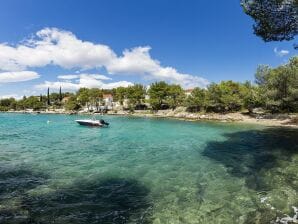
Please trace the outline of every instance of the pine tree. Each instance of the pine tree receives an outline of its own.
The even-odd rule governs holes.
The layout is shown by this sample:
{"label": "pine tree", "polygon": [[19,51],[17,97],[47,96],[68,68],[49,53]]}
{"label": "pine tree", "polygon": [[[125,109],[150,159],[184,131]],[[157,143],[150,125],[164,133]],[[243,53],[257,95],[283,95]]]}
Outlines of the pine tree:
{"label": "pine tree", "polygon": [[50,105],[50,93],[48,92],[50,92],[48,87],[47,94],[47,103],[49,107]]}
{"label": "pine tree", "polygon": [[62,100],[62,94],[61,87],[60,85],[59,94],[59,99],[61,103]]}

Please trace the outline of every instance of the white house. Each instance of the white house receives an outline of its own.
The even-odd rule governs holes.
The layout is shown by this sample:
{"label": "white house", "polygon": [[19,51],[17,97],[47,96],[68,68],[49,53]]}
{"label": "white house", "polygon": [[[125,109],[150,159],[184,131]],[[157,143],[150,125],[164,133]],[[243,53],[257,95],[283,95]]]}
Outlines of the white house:
{"label": "white house", "polygon": [[113,107],[113,95],[111,94],[103,94],[103,100],[104,104],[107,108],[108,109],[112,109]]}

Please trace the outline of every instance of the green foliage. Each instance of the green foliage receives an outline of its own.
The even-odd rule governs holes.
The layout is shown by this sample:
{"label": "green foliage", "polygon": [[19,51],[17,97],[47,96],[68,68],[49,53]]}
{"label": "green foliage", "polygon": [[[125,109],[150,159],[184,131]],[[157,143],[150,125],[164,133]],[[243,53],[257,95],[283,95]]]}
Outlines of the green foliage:
{"label": "green foliage", "polygon": [[60,85],[59,94],[59,100],[61,103],[62,99],[63,99],[61,86]]}
{"label": "green foliage", "polygon": [[50,104],[52,105],[59,106],[61,105],[61,102],[60,97],[61,97],[59,93],[56,93],[54,92],[49,95],[50,100]]}
{"label": "green foliage", "polygon": [[0,99],[0,111],[7,111],[11,109],[15,109],[16,107],[16,100],[13,98],[7,98],[5,99]]}
{"label": "green foliage", "polygon": [[239,83],[231,81],[224,81],[218,84],[212,82],[205,91],[205,89],[196,88],[192,91],[191,95],[187,97],[184,104],[187,108],[187,110],[192,112],[196,112],[204,110],[208,112],[233,112],[238,111],[242,109],[247,109],[250,111],[257,106],[261,106],[261,101],[259,95],[259,86],[254,86],[248,82],[243,83]]}
{"label": "green foliage", "polygon": [[151,85],[148,91],[149,96],[150,98],[149,102],[154,110],[165,109],[169,108],[174,109],[179,106],[183,105],[185,99],[185,95],[184,91],[180,85],[170,85],[162,81],[160,82],[156,82],[152,84]]}
{"label": "green foliage", "polygon": [[267,65],[259,65],[255,74],[255,80],[256,84],[261,85],[265,84],[267,79],[268,79],[271,68]]}
{"label": "green foliage", "polygon": [[175,109],[177,107],[182,105],[184,101],[185,97],[185,93],[181,86],[179,85],[169,85],[168,88],[167,97],[167,101],[166,101],[170,108]]}
{"label": "green foliage", "polygon": [[47,105],[50,106],[51,105],[50,96],[50,91],[48,87],[47,92]]}
{"label": "green foliage", "polygon": [[126,96],[129,101],[129,107],[133,109],[137,106],[143,103],[143,102],[145,98],[146,90],[144,86],[139,84],[135,84],[135,85],[127,87],[126,92]]}
{"label": "green foliage", "polygon": [[40,103],[40,98],[36,96],[31,96],[23,100],[23,102],[21,102],[21,104],[24,109],[28,109],[39,110],[43,108],[44,106],[44,105],[41,101]]}
{"label": "green foliage", "polygon": [[222,92],[221,100],[224,106],[226,111],[238,111],[242,108],[243,104],[242,98],[243,100],[243,98],[241,90],[241,85],[242,84],[231,81],[225,81],[220,83],[220,88]]}
{"label": "green foliage", "polygon": [[198,112],[203,109],[205,105],[206,95],[206,90],[202,89],[198,87],[196,88],[194,88],[190,95],[185,99],[185,103],[184,104],[187,108],[188,111],[193,112]]}
{"label": "green foliage", "polygon": [[255,20],[254,31],[256,35],[261,37],[265,41],[275,41],[292,40],[298,33],[298,28],[297,24],[298,18],[298,5],[297,0],[242,0],[241,2],[245,13],[250,16]]}
{"label": "green foliage", "polygon": [[123,87],[119,87],[115,89],[114,88],[113,94],[114,92],[113,96],[114,94],[114,100],[120,102],[120,103],[122,106],[125,98],[126,98],[127,94],[127,88]]}
{"label": "green foliage", "polygon": [[[150,97],[148,101],[151,105],[152,109],[157,110],[170,108],[174,109],[179,106],[184,105],[188,111],[194,112],[198,112],[203,110],[209,112],[233,112],[245,109],[251,112],[255,107],[262,107],[273,112],[298,112],[298,57],[291,58],[289,63],[276,68],[272,68],[263,65],[258,67],[255,76],[257,86],[249,82],[241,83],[230,81],[223,81],[217,84],[212,82],[206,89],[195,88],[188,97],[180,85],[168,84],[164,81],[152,83],[147,93]],[[144,103],[146,94],[146,90],[143,85],[137,84],[126,88],[121,87],[111,90],[103,90],[96,88],[89,89],[85,88],[80,88],[76,94],[66,93],[52,93],[47,96],[33,96],[16,101],[14,98],[0,100],[0,111],[31,109],[37,110],[44,109],[50,105],[47,102],[49,98],[53,106],[63,106],[68,110],[77,110],[87,105],[87,107],[93,106],[97,107],[102,104],[103,94],[112,93],[115,101],[119,101],[122,105],[124,100],[128,100],[129,104],[129,109],[133,110]],[[64,106],[60,97],[70,96]]]}
{"label": "green foliage", "polygon": [[77,101],[77,97],[75,96],[71,96],[65,104],[65,108],[66,110],[75,111],[80,109],[81,107]]}
{"label": "green foliage", "polygon": [[148,92],[150,99],[149,101],[151,105],[154,110],[162,109],[163,108],[168,107],[168,105],[166,101],[167,99],[169,89],[169,85],[166,82],[162,81],[160,82],[156,82],[152,84],[151,85]]}
{"label": "green foliage", "polygon": [[242,85],[241,89],[241,93],[243,101],[243,107],[247,109],[251,113],[255,107],[260,107],[264,104],[261,92],[261,88],[258,86],[253,86],[250,82],[246,82]]}
{"label": "green foliage", "polygon": [[208,86],[206,97],[205,106],[207,111],[219,112],[234,111],[239,111],[243,105],[242,96],[241,85],[242,84],[231,81],[222,81],[222,82],[218,84],[212,83],[212,84]]}
{"label": "green foliage", "polygon": [[97,88],[93,88],[88,90],[89,100],[88,100],[91,105],[96,107],[97,109],[102,101],[103,97],[103,91]]}
{"label": "green foliage", "polygon": [[[263,80],[259,85],[262,90],[262,95],[264,98],[265,105],[267,109],[271,110],[273,112],[283,111],[292,112],[298,112],[298,57],[293,57],[289,63],[278,67],[273,69],[266,70],[266,73],[261,75]],[[255,74],[259,76],[259,74]]]}
{"label": "green foliage", "polygon": [[221,99],[222,93],[222,92],[218,84],[214,83],[213,83],[209,85],[206,93],[205,106],[206,111],[221,112],[225,111],[224,110],[224,106]]}
{"label": "green foliage", "polygon": [[89,96],[90,98],[89,91],[87,88],[80,88],[77,93],[77,97],[78,101],[79,102],[81,106],[85,106],[89,101]]}

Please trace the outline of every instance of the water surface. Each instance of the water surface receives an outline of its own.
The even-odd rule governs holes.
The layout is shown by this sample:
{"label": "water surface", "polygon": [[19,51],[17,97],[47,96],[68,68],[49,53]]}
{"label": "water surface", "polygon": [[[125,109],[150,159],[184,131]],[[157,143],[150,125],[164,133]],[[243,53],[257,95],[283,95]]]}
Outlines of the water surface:
{"label": "water surface", "polygon": [[174,120],[103,116],[112,125],[108,128],[90,128],[77,125],[74,121],[82,116],[9,114],[1,113],[0,118],[0,223],[148,223],[269,223],[287,214],[293,216],[292,206],[298,206],[298,129],[265,128],[261,126],[220,123],[188,122]]}

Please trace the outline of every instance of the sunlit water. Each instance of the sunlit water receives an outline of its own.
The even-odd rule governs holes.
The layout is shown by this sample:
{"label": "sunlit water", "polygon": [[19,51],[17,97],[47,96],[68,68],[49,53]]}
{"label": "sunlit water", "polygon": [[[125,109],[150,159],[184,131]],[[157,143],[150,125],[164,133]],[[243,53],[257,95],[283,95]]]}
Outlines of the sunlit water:
{"label": "sunlit water", "polygon": [[228,223],[269,223],[287,215],[294,216],[292,206],[298,206],[298,129],[267,128],[259,126],[217,123],[188,122],[173,120],[103,116],[111,124],[109,128],[92,128],[79,126],[73,120],[84,117],[61,115],[30,115],[1,113],[0,118],[0,223],[132,223]]}

